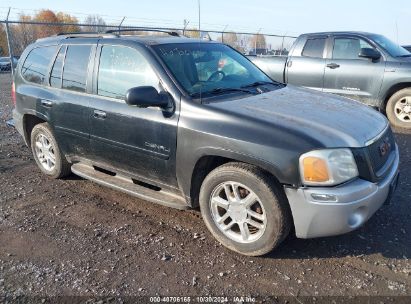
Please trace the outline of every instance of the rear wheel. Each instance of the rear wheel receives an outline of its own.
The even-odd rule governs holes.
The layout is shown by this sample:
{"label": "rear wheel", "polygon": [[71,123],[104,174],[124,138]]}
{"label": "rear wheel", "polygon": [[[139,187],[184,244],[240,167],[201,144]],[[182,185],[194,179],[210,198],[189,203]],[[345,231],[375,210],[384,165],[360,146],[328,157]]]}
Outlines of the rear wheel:
{"label": "rear wheel", "polygon": [[287,200],[284,193],[279,185],[263,172],[257,168],[246,164],[238,163],[229,163],[214,170],[205,178],[200,191],[200,206],[203,218],[208,228],[217,240],[228,248],[245,255],[254,256],[262,255],[271,251],[285,239],[291,227],[291,216]]}
{"label": "rear wheel", "polygon": [[390,98],[387,103],[386,110],[387,116],[393,126],[403,128],[411,128],[411,89],[407,88],[399,91],[394,94]]}
{"label": "rear wheel", "polygon": [[50,177],[57,179],[66,176],[70,174],[70,169],[71,165],[67,161],[65,157],[61,152],[50,128],[47,123],[43,123],[35,125],[31,133],[31,146],[33,155],[36,162],[41,171]]}

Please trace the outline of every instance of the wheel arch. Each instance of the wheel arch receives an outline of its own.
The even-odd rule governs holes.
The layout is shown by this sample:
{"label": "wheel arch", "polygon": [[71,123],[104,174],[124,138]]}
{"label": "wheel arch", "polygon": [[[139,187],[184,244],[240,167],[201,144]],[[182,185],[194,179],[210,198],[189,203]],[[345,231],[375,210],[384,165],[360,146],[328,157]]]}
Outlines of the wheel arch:
{"label": "wheel arch", "polygon": [[388,101],[393,95],[399,91],[407,88],[411,88],[411,82],[402,82],[393,85],[387,90],[383,100],[383,104],[381,106],[381,111],[385,113],[386,112],[386,108]]}
{"label": "wheel arch", "polygon": [[34,127],[38,124],[43,123],[48,121],[43,117],[39,115],[31,113],[27,113],[23,115],[23,125],[24,139],[26,143],[30,148],[31,144],[31,133]]}
{"label": "wheel arch", "polygon": [[190,180],[188,181],[189,187],[189,202],[192,207],[197,208],[199,205],[199,194],[202,183],[207,175],[216,168],[224,164],[232,162],[239,162],[248,164],[256,167],[262,171],[280,185],[284,184],[283,177],[280,170],[273,165],[265,163],[260,160],[242,155],[226,155],[214,153],[201,156],[197,160],[191,171]]}

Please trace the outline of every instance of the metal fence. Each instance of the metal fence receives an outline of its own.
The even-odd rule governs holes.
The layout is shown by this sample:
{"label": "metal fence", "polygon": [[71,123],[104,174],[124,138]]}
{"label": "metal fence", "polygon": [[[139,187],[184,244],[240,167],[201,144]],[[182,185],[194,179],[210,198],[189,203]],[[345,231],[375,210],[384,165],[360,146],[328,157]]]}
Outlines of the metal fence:
{"label": "metal fence", "polygon": [[[197,29],[190,29],[162,27],[121,26],[113,25],[102,25],[74,23],[53,23],[33,21],[0,21],[2,28],[0,32],[7,40],[7,28],[9,28],[9,39],[15,55],[19,55],[26,46],[37,39],[57,34],[63,32],[105,32],[106,30],[125,29],[134,29],[138,32],[142,32],[154,29],[163,30],[174,31],[186,36],[215,40],[228,44],[245,53],[256,53],[259,55],[277,55],[285,53],[290,48],[296,37],[292,36],[262,33],[242,32],[207,30],[202,29],[200,33]],[[3,45],[0,45],[2,51],[6,53],[8,51],[3,49]]]}
{"label": "metal fence", "polygon": [[208,30],[203,29],[199,32],[197,29],[162,27],[152,27],[130,26],[89,24],[79,23],[55,23],[36,21],[31,20],[27,21],[21,20],[16,21],[8,20],[0,21],[0,56],[14,56],[18,58],[26,47],[38,39],[65,32],[91,32],[102,33],[108,30],[127,29],[133,30],[132,34],[145,34],[144,32],[152,30],[159,30],[174,31],[181,35],[189,37],[215,40],[225,43],[235,48],[244,54],[265,55],[286,55],[296,37],[292,36],[261,33]]}

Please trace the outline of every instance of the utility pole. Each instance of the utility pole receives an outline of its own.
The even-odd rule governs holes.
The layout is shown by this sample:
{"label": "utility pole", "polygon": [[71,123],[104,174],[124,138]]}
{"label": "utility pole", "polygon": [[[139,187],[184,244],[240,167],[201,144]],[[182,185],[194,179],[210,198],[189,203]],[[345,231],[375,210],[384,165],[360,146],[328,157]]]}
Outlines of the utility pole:
{"label": "utility pole", "polygon": [[9,29],[9,24],[8,22],[11,9],[9,6],[9,8],[6,19],[6,36],[8,44],[9,55],[11,67],[11,75],[14,82],[14,74],[13,57],[13,53],[11,37]]}

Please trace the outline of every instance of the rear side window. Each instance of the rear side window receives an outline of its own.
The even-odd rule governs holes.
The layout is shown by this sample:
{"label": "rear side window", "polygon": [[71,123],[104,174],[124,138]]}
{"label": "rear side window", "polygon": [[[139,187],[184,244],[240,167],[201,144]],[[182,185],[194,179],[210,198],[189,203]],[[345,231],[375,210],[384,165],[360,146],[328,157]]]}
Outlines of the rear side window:
{"label": "rear side window", "polygon": [[63,88],[79,92],[86,92],[86,85],[87,75],[89,60],[91,49],[91,45],[69,45],[67,48],[65,61],[64,66],[62,84]]}
{"label": "rear side window", "polygon": [[52,87],[59,88],[61,87],[62,73],[63,64],[66,48],[66,46],[62,46],[60,49],[53,66],[51,73],[50,80],[50,84]]}
{"label": "rear side window", "polygon": [[124,99],[126,93],[128,89],[139,86],[152,86],[158,90],[159,90],[159,80],[151,66],[140,52],[132,48],[120,46],[111,46],[107,45],[102,47],[99,66],[98,77],[98,95],[120,99]]}
{"label": "rear side window", "polygon": [[41,84],[46,84],[47,74],[49,65],[57,50],[57,46],[48,46],[46,47],[39,47],[32,50],[27,57],[22,67],[21,72],[22,77],[27,81],[34,83]]}
{"label": "rear side window", "polygon": [[325,45],[326,39],[327,38],[316,38],[314,39],[308,39],[304,47],[302,54],[302,56],[318,58],[323,58],[323,53]]}

